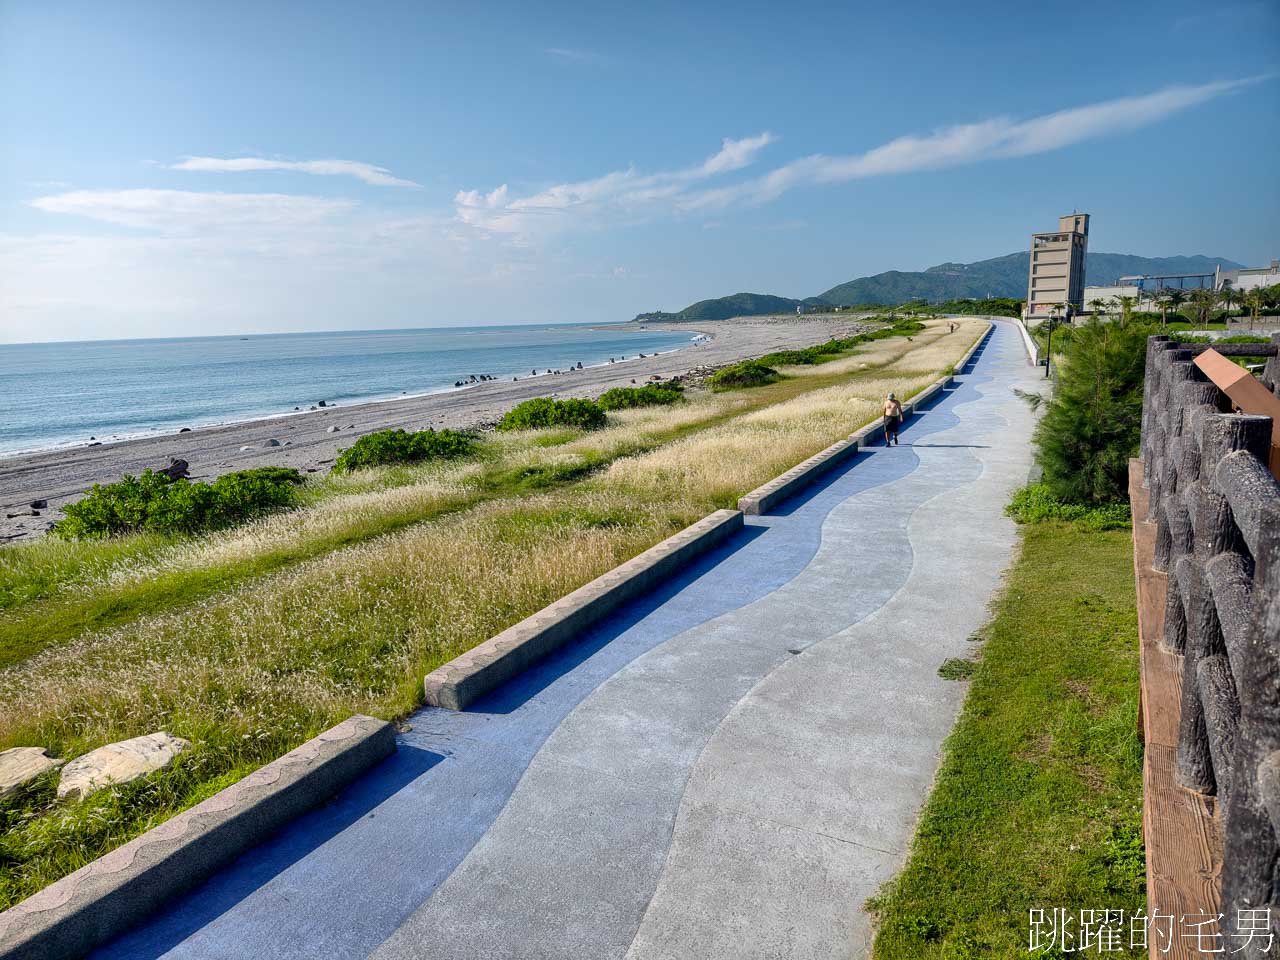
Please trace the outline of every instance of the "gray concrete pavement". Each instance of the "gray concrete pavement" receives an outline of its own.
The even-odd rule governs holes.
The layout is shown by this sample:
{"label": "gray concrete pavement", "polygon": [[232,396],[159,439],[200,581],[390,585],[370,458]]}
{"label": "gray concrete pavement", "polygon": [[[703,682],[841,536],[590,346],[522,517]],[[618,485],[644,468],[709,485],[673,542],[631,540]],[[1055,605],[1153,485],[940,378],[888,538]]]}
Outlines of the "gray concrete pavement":
{"label": "gray concrete pavement", "polygon": [[936,675],[945,658],[965,655],[1016,541],[1002,505],[1029,471],[1032,416],[1011,388],[1035,380],[1015,328],[999,324],[967,373],[904,430],[902,446],[863,451],[813,489],[761,518],[650,597],[627,606],[573,645],[460,714],[428,708],[415,717],[398,755],[328,808],[307,817],[100,955],[121,957],[638,958],[861,956],[869,933],[861,902],[898,869],[964,689]]}

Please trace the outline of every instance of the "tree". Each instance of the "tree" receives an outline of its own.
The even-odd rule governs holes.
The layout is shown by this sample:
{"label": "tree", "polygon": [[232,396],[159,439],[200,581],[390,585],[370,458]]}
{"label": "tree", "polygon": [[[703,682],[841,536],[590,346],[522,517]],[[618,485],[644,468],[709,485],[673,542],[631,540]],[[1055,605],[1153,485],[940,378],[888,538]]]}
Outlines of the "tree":
{"label": "tree", "polygon": [[1264,299],[1263,288],[1255,288],[1242,295],[1242,303],[1249,309],[1251,316],[1251,330],[1257,322],[1264,304]]}
{"label": "tree", "polygon": [[1105,313],[1107,308],[1107,302],[1100,298],[1094,298],[1089,304],[1093,311],[1094,315],[1101,315]]}
{"label": "tree", "polygon": [[1137,302],[1137,297],[1131,296],[1119,296],[1115,298],[1121,311],[1122,319],[1122,323],[1126,325],[1130,322],[1133,309]]}
{"label": "tree", "polygon": [[1219,292],[1205,287],[1191,292],[1190,300],[1197,322],[1201,324],[1207,324],[1211,318],[1214,308],[1218,304]]}
{"label": "tree", "polygon": [[1136,451],[1140,431],[1147,328],[1144,324],[1107,324],[1095,318],[1076,328],[1059,359],[1056,384],[1034,436],[1045,484],[1063,501],[1094,503],[1118,501],[1126,497],[1129,459]]}
{"label": "tree", "polygon": [[1227,281],[1219,292],[1218,297],[1219,301],[1223,304],[1226,309],[1228,317],[1233,306],[1241,306],[1244,301],[1244,296],[1243,292],[1237,289]]}
{"label": "tree", "polygon": [[1164,297],[1175,316],[1179,313],[1181,307],[1187,300],[1187,294],[1182,288],[1166,288],[1164,292]]}

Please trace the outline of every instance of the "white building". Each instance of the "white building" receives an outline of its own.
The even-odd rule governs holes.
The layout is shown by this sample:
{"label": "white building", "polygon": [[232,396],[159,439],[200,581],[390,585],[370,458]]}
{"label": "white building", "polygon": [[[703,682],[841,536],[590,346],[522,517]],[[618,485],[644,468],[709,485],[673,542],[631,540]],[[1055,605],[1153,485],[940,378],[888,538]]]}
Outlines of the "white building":
{"label": "white building", "polygon": [[1237,270],[1223,270],[1219,267],[1215,272],[1214,288],[1220,290],[1228,285],[1233,289],[1246,292],[1252,289],[1280,284],[1280,260],[1273,259],[1268,267],[1244,268]]}

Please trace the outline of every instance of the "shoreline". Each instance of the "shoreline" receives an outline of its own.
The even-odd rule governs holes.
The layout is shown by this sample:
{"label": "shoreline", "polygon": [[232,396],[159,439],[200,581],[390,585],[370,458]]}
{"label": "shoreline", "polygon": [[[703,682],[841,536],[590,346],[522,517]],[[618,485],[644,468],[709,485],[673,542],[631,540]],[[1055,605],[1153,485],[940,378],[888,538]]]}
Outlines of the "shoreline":
{"label": "shoreline", "polygon": [[[860,330],[860,318],[854,317],[749,317],[695,324],[645,323],[646,327],[709,337],[670,351],[553,374],[530,375],[520,379],[484,381],[425,394],[397,396],[219,424],[194,426],[186,432],[157,434],[0,456],[0,543],[38,538],[62,515],[61,507],[79,498],[94,484],[115,482],[123,475],[166,467],[172,458],[187,460],[192,480],[211,480],[225,473],[260,466],[290,466],[311,474],[327,469],[342,448],[348,447],[359,436],[382,429],[484,429],[517,403],[539,396],[593,398],[613,387],[638,385],[653,377],[687,376],[777,350],[801,347]],[[32,502],[47,500],[47,507],[32,510]]]}
{"label": "shoreline", "polygon": [[[602,367],[614,367],[644,359],[680,353],[699,344],[692,340],[686,345],[631,358],[584,365],[581,369],[517,376],[511,381],[495,376],[492,380],[445,386],[415,393],[381,394],[344,401],[341,405],[335,401],[329,401],[324,409],[313,406],[303,409],[295,409],[273,413],[257,413],[231,419],[208,421],[195,420],[185,429],[156,429],[123,435],[112,435],[110,439],[85,441],[77,440],[10,451],[0,451],[0,477],[9,460],[33,456],[117,445],[136,441],[177,437],[182,434],[209,429],[275,421],[323,410],[343,409],[347,410],[399,401],[419,400],[462,391],[489,383],[501,382],[522,382],[570,373],[584,372]],[[714,334],[702,333],[708,341],[714,339]]]}

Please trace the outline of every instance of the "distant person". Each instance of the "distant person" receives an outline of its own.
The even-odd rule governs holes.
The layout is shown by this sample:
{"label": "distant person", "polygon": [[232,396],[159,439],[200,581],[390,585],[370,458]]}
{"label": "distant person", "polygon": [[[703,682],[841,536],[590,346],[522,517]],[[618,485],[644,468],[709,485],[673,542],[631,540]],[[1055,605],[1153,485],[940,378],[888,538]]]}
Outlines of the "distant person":
{"label": "distant person", "polygon": [[898,437],[903,414],[903,408],[893,392],[889,392],[884,404],[885,438],[886,446],[900,443]]}

